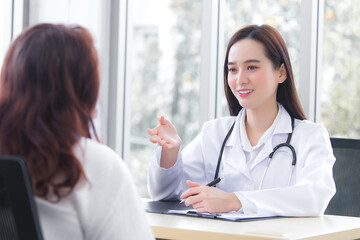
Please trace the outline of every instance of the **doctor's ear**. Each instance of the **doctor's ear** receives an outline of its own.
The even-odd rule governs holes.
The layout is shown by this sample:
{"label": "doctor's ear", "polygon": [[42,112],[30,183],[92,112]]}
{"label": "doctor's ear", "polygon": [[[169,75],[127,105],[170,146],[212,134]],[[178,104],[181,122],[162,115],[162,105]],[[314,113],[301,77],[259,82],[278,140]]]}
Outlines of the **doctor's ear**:
{"label": "doctor's ear", "polygon": [[286,69],[284,65],[284,63],[282,63],[279,69],[279,77],[278,81],[279,83],[283,83],[287,78],[287,74]]}

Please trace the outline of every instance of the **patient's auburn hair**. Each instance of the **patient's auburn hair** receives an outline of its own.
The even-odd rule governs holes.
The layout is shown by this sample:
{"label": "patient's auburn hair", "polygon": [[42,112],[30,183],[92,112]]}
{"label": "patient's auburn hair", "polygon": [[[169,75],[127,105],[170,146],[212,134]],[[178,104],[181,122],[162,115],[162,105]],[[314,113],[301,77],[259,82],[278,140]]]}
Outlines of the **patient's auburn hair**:
{"label": "patient's auburn hair", "polygon": [[0,155],[17,155],[26,159],[31,178],[34,194],[39,197],[52,201],[56,201],[70,194],[81,177],[86,177],[81,164],[73,152],[74,147],[81,137],[91,138],[91,128],[97,140],[98,140],[91,117],[96,105],[99,87],[98,56],[90,33],[84,27],[46,24],[40,24],[25,30],[11,45],[5,58],[1,72],[0,83]]}

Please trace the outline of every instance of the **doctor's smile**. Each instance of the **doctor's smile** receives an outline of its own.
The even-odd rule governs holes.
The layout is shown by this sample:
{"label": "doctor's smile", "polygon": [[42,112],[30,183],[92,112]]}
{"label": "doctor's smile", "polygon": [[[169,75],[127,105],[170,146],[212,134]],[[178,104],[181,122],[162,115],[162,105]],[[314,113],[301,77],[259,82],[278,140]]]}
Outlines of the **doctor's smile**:
{"label": "doctor's smile", "polygon": [[240,97],[245,97],[251,94],[254,90],[248,89],[243,89],[236,91],[239,93]]}

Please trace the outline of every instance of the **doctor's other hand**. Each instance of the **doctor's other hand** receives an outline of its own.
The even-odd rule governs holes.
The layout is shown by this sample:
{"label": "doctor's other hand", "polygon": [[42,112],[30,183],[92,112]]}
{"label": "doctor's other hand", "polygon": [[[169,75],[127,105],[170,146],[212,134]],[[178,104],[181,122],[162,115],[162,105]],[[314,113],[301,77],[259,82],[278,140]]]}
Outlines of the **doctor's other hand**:
{"label": "doctor's other hand", "polygon": [[151,143],[156,143],[161,146],[162,146],[167,149],[180,148],[180,146],[182,142],[181,138],[178,135],[176,129],[172,123],[163,116],[158,117],[159,125],[152,129],[147,129],[148,134],[151,136],[149,139]]}
{"label": "doctor's other hand", "polygon": [[159,125],[152,129],[147,129],[148,134],[151,136],[149,139],[151,143],[156,143],[160,146],[162,146],[160,164],[161,167],[167,169],[173,166],[176,162],[182,141],[177,132],[173,124],[163,116],[158,117]]}
{"label": "doctor's other hand", "polygon": [[204,186],[204,185],[187,180],[186,182],[190,188],[183,193],[180,197],[182,199],[186,199],[185,204],[187,206],[192,205],[194,209],[195,209],[199,212],[220,213],[224,213],[232,211],[238,211],[241,209],[242,205],[240,201],[234,193],[228,193],[221,190],[215,187]]}

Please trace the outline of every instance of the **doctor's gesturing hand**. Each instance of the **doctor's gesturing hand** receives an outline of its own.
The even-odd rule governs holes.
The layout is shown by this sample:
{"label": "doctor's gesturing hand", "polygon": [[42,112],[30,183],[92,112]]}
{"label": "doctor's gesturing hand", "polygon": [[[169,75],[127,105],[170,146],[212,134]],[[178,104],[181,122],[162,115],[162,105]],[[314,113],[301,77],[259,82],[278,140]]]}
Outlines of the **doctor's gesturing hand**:
{"label": "doctor's gesturing hand", "polygon": [[162,146],[162,150],[160,164],[161,167],[166,169],[171,167],[175,164],[180,147],[182,143],[181,139],[178,135],[176,129],[172,123],[163,116],[158,117],[159,125],[152,129],[147,129],[148,134],[151,136],[149,139],[151,143],[156,143],[160,146]]}
{"label": "doctor's gesturing hand", "polygon": [[187,180],[186,183],[190,188],[183,193],[180,197],[182,199],[186,199],[185,204],[187,206],[192,205],[194,209],[195,209],[199,212],[208,212],[213,213],[224,212],[237,211],[243,207],[241,203],[234,193],[228,193],[221,190],[215,187],[205,186],[204,185]]}

